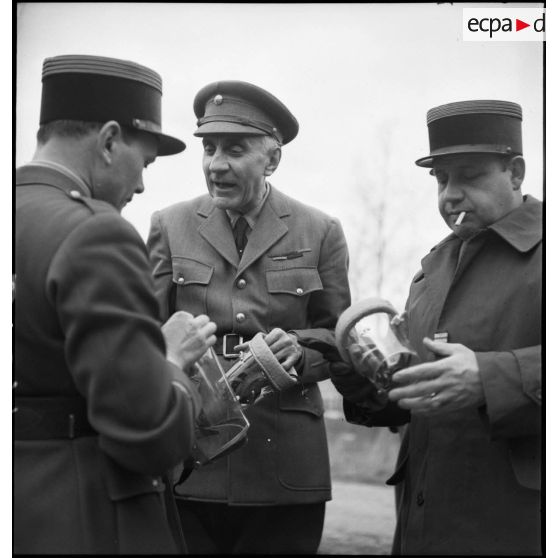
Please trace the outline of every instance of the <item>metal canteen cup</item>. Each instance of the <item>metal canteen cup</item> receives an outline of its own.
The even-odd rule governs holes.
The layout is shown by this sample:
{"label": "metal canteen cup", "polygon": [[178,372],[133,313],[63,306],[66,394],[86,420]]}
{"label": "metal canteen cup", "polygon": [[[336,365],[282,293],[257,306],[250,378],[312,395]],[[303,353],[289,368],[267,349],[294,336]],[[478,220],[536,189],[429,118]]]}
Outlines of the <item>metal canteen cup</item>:
{"label": "metal canteen cup", "polygon": [[245,443],[249,424],[238,401],[227,380],[224,372],[214,351],[211,347],[205,354],[194,366],[194,371],[190,378],[197,388],[201,396],[202,402],[202,409],[196,421],[195,432],[195,443],[190,460],[193,468],[197,468],[229,453]]}
{"label": "metal canteen cup", "polygon": [[337,323],[335,332],[336,344],[339,352],[344,361],[349,364],[360,374],[368,379],[375,385],[379,393],[386,393],[392,386],[391,377],[395,372],[418,362],[418,356],[411,346],[406,333],[406,325],[404,315],[398,315],[392,304],[385,300],[378,298],[369,298],[351,306],[342,313]]}

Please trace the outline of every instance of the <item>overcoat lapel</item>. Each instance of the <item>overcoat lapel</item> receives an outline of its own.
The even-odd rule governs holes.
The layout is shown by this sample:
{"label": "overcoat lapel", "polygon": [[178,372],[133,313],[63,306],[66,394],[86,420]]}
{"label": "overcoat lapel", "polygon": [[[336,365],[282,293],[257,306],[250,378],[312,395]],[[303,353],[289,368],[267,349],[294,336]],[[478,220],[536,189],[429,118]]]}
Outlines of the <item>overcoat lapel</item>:
{"label": "overcoat lapel", "polygon": [[215,207],[210,199],[200,207],[198,213],[208,218],[198,227],[199,234],[208,242],[209,242],[218,253],[233,266],[237,267],[239,263],[239,257],[237,252],[229,219],[225,211]]}
{"label": "overcoat lapel", "polygon": [[250,235],[241,261],[237,272],[237,276],[244,272],[244,270],[262,256],[272,246],[288,232],[288,227],[281,217],[289,214],[288,205],[284,199],[272,188],[268,199],[264,205],[258,218],[254,229]]}
{"label": "overcoat lapel", "polygon": [[421,262],[424,275],[425,287],[427,291],[429,311],[432,329],[435,329],[439,321],[448,293],[453,281],[458,259],[461,240],[457,237],[453,235],[423,258]]}

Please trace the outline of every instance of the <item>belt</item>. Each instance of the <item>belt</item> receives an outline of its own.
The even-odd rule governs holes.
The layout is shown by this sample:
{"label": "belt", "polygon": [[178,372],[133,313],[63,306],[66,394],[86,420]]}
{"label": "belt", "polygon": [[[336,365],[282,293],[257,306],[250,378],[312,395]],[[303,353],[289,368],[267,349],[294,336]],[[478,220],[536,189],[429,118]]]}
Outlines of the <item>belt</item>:
{"label": "belt", "polygon": [[98,434],[88,422],[85,400],[80,397],[14,397],[13,422],[14,440],[21,440],[71,439],[86,436],[93,436]]}
{"label": "belt", "polygon": [[235,352],[234,349],[235,346],[251,340],[253,336],[246,336],[236,333],[228,333],[216,337],[218,338],[213,348],[213,349],[216,354],[225,358],[234,359],[238,358],[240,356],[240,352]]}

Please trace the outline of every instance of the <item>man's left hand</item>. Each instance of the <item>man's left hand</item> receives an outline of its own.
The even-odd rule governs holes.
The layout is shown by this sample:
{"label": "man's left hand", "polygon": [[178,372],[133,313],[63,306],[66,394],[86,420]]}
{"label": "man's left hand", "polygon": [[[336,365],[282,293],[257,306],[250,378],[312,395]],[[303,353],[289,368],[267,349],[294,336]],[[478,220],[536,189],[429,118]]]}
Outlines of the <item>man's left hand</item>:
{"label": "man's left hand", "polygon": [[403,385],[391,390],[389,394],[390,400],[397,401],[400,407],[409,410],[413,413],[428,415],[439,414],[482,405],[485,401],[484,393],[480,377],[477,359],[474,352],[463,344],[437,342],[425,337],[423,341],[426,348],[438,356],[437,360],[409,367],[394,374],[392,378],[394,383]]}
{"label": "man's left hand", "polygon": [[[290,334],[279,328],[275,328],[263,337],[264,339],[279,362],[286,371],[290,371],[299,361],[303,354],[303,350],[299,344],[295,335]],[[244,343],[235,347],[235,350],[248,350],[248,343]]]}

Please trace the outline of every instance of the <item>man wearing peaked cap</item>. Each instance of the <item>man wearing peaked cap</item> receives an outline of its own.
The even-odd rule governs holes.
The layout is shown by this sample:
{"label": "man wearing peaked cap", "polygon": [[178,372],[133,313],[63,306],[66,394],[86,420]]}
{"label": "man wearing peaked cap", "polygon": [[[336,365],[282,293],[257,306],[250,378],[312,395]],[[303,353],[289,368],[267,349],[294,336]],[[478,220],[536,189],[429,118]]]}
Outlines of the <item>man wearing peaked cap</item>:
{"label": "man wearing peaked cap", "polygon": [[158,156],[181,152],[185,144],[161,132],[161,77],[151,69],[128,61],[94,56],[68,55],[44,60],[41,112],[37,148],[32,161],[16,170],[14,333],[14,550],[16,554],[165,554],[185,551],[179,524],[168,520],[177,514],[169,493],[165,501],[165,473],[190,455],[194,442],[194,425],[201,403],[197,390],[184,372],[214,343],[215,325],[206,316],[172,315],[161,331],[148,258],[140,235],[118,213],[134,194],[143,192],[142,170]]}
{"label": "man wearing peaked cap", "polygon": [[209,194],[160,210],[153,215],[148,244],[153,265],[156,289],[164,318],[176,309],[208,314],[218,327],[216,349],[224,369],[231,369],[249,340],[260,331],[280,364],[298,378],[295,385],[281,392],[269,390],[245,411],[250,424],[247,444],[222,459],[198,469],[176,487],[177,501],[188,547],[194,553],[238,553],[315,554],[321,538],[326,500],[331,498],[328,452],[323,417],[323,405],[317,382],[329,377],[329,363],[316,351],[301,346],[298,337],[311,331],[332,341],[332,330],[340,313],[351,303],[347,276],[348,252],[340,221],[283,194],[268,181],[280,162],[283,146],[291,142],[298,133],[298,121],[280,100],[260,87],[241,81],[219,81],[203,87],[195,97],[194,108],[198,127],[194,134],[203,140],[203,169]]}
{"label": "man wearing peaked cap", "polygon": [[[421,269],[412,281],[406,307],[410,341],[423,362],[393,374],[394,386],[389,395],[391,402],[379,412],[370,412],[369,385],[361,379],[362,396],[345,402],[348,421],[369,425],[394,425],[407,423],[396,472],[387,483],[395,485],[398,498],[398,521],[393,550],[395,554],[460,555],[541,555],[540,479],[541,417],[542,202],[521,193],[525,170],[521,137],[522,107],[508,101],[478,100],[446,104],[427,111],[430,153],[416,163],[430,169],[437,182],[439,212],[451,231],[421,262]],[[355,372],[353,389],[359,383]]]}

